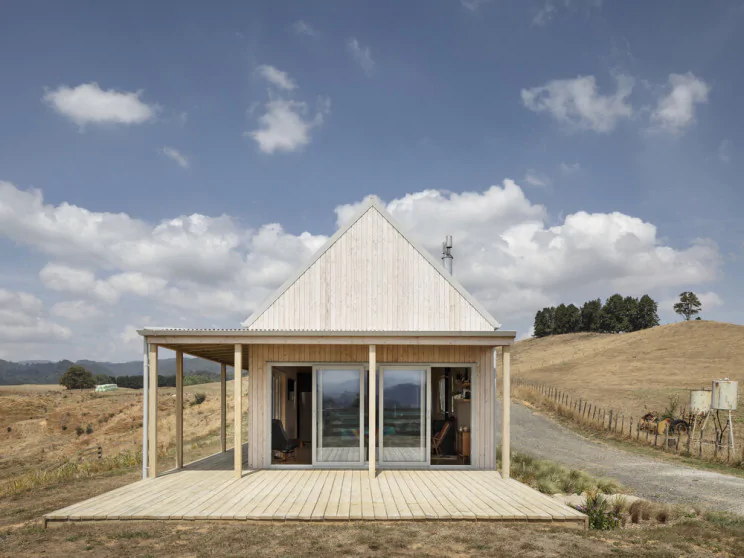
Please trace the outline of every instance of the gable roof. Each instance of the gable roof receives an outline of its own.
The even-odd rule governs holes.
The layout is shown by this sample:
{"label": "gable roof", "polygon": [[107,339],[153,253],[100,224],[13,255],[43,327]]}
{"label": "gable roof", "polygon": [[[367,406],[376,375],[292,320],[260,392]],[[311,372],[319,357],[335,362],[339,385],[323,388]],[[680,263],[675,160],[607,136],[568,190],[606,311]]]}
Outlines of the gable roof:
{"label": "gable roof", "polygon": [[[351,220],[335,233],[307,264],[296,272],[243,323],[243,327],[254,330],[329,330],[370,331],[387,330],[410,331],[484,331],[498,329],[500,324],[430,253],[409,237],[376,197],[370,197]],[[336,283],[337,275],[349,274]],[[380,243],[380,236],[385,238],[386,244]],[[396,296],[401,288],[407,292]],[[381,308],[386,302],[391,308]]]}

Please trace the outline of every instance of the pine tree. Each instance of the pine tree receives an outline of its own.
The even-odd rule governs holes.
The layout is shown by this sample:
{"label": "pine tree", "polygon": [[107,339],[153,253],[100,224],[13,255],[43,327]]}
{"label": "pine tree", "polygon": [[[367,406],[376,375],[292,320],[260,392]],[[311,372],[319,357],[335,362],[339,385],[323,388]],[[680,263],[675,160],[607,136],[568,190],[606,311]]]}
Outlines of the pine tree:
{"label": "pine tree", "polygon": [[644,329],[659,326],[658,305],[649,295],[645,294],[640,299],[638,303],[636,321],[637,329]]}
{"label": "pine tree", "polygon": [[683,316],[686,321],[692,319],[690,318],[699,313],[702,307],[702,304],[695,293],[691,292],[684,292],[680,294],[680,301],[674,305],[674,311]]}
{"label": "pine tree", "polygon": [[554,321],[553,334],[564,334],[570,332],[569,325],[568,311],[565,304],[561,303],[560,305],[555,308],[554,317]]}
{"label": "pine tree", "polygon": [[621,331],[628,332],[636,331],[639,329],[638,324],[637,315],[639,300],[631,296],[624,297],[624,318],[621,327]]}
{"label": "pine tree", "polygon": [[602,307],[602,301],[598,297],[598,299],[585,302],[581,308],[580,313],[580,331],[589,332],[595,332],[600,330],[600,315]]}
{"label": "pine tree", "polygon": [[615,294],[609,297],[602,308],[600,319],[600,331],[607,333],[618,333],[622,330],[625,319],[625,301],[621,294]]}
{"label": "pine tree", "polygon": [[581,323],[581,313],[578,307],[573,304],[569,304],[566,308],[566,317],[567,329],[566,333],[572,333],[580,331]]}
{"label": "pine tree", "polygon": [[553,334],[552,314],[553,316],[552,308],[545,308],[536,313],[534,324],[534,336],[540,338]]}

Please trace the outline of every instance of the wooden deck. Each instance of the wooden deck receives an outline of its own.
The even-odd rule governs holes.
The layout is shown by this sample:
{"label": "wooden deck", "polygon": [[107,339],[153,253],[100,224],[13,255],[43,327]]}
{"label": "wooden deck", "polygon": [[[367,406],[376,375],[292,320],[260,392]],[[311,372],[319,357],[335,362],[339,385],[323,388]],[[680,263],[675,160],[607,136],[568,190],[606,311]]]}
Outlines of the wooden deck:
{"label": "wooden deck", "polygon": [[241,479],[236,479],[231,470],[232,452],[220,454],[158,477],[137,482],[48,514],[45,521],[122,520],[318,520],[481,520],[559,522],[567,526],[585,527],[586,517],[578,512],[512,479],[504,480],[496,471],[436,470],[381,471],[371,480],[365,470],[268,470],[246,471]]}

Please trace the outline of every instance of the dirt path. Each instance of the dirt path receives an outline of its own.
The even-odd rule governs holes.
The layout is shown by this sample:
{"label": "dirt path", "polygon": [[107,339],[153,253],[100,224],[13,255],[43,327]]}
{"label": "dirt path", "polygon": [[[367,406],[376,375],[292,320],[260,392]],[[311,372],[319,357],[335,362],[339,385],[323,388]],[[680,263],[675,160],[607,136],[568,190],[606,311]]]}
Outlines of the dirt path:
{"label": "dirt path", "polygon": [[[567,429],[539,413],[519,404],[512,404],[512,449],[536,457],[554,460],[572,468],[582,469],[596,475],[614,478],[638,495],[648,499],[673,503],[695,503],[716,510],[733,512],[744,515],[744,479],[683,466],[617,449],[610,446],[589,440]],[[497,439],[500,444],[500,402],[498,402]]]}

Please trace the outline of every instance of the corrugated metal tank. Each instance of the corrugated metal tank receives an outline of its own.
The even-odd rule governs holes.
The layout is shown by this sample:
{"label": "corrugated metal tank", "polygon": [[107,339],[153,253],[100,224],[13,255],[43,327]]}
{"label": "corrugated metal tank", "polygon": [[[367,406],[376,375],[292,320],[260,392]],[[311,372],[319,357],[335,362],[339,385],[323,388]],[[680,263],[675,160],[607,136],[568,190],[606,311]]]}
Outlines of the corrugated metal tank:
{"label": "corrugated metal tank", "polygon": [[711,404],[711,399],[712,391],[709,389],[700,389],[696,390],[690,390],[690,398],[689,409],[692,414],[706,414],[710,410]]}
{"label": "corrugated metal tank", "polygon": [[712,387],[711,408],[717,410],[737,410],[738,388],[738,382],[726,378],[722,380],[713,380]]}

